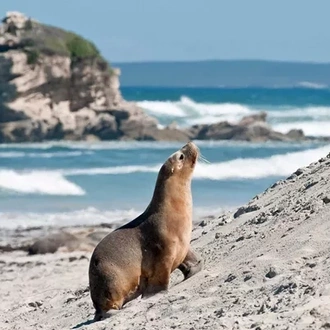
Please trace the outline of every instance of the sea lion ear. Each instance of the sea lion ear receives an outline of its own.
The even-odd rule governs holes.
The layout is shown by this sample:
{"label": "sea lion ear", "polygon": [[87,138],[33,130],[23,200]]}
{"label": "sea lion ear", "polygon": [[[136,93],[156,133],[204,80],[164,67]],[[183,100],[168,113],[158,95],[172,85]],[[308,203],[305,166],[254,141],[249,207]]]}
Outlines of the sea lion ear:
{"label": "sea lion ear", "polygon": [[172,166],[171,171],[172,175],[174,172],[174,168]]}

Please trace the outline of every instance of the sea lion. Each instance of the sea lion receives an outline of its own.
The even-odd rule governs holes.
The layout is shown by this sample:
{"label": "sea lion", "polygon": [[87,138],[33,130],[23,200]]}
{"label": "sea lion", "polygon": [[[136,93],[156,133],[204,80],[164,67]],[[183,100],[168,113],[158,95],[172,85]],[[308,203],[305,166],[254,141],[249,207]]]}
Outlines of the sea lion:
{"label": "sea lion", "polygon": [[90,294],[95,310],[94,321],[101,320],[105,312],[111,309],[119,310],[129,301],[140,296],[147,297],[168,289],[170,274],[178,267],[184,275],[185,280],[202,270],[202,260],[190,247],[192,227],[192,206],[191,179],[199,154],[199,149],[194,143],[189,142],[166,160],[159,171],[152,199],[145,211],[135,219],[107,235],[96,247],[91,257],[89,269],[89,278]]}
{"label": "sea lion", "polygon": [[51,234],[43,238],[37,240],[29,247],[28,252],[29,255],[40,254],[54,253],[60,249],[67,246],[74,249],[79,243],[77,237],[69,233],[63,231],[59,231],[61,232]]}
{"label": "sea lion", "polygon": [[91,232],[93,229],[90,230],[77,232],[75,233],[71,233],[61,230],[59,232],[50,234],[42,238],[37,239],[33,244],[29,246],[27,250],[29,255],[41,254],[54,253],[59,251],[62,252],[83,251],[92,252],[97,244],[108,234],[108,232],[102,231],[95,231]]}

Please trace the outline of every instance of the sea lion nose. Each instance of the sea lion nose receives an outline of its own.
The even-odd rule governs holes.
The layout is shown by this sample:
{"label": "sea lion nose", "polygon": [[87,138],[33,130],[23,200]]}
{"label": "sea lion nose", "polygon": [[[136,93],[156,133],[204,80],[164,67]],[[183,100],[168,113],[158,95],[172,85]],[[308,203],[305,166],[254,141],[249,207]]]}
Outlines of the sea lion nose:
{"label": "sea lion nose", "polygon": [[195,144],[191,141],[190,141],[183,147],[186,148],[194,148],[195,146]]}
{"label": "sea lion nose", "polygon": [[199,149],[195,143],[191,141],[190,141],[183,147],[188,150],[192,150],[198,152]]}

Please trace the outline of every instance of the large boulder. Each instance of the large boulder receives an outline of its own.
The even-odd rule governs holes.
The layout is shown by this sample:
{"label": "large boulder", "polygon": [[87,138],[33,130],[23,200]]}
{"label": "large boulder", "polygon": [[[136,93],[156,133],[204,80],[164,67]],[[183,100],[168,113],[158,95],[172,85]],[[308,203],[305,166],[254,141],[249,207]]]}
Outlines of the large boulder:
{"label": "large boulder", "polygon": [[244,128],[238,125],[231,124],[226,121],[213,124],[206,124],[196,125],[192,126],[189,131],[191,135],[196,139],[201,140],[209,140],[207,139],[216,140],[229,140],[233,139],[244,131]]}
{"label": "large boulder", "polygon": [[91,134],[96,136],[102,140],[112,140],[118,138],[119,134],[117,123],[115,117],[107,113],[102,113],[98,115],[86,125],[86,133]]}
{"label": "large boulder", "polygon": [[190,128],[189,131],[190,136],[196,139],[203,140],[236,140],[256,142],[273,141],[282,141],[303,140],[305,137],[302,131],[292,131],[286,134],[274,131],[270,125],[266,121],[266,112],[261,112],[261,113],[243,117],[237,124],[233,124],[226,121],[220,122],[213,124],[207,124],[195,125]]}
{"label": "large boulder", "polygon": [[238,123],[239,126],[247,126],[260,122],[266,123],[267,113],[263,111],[259,113],[246,116],[243,117]]}

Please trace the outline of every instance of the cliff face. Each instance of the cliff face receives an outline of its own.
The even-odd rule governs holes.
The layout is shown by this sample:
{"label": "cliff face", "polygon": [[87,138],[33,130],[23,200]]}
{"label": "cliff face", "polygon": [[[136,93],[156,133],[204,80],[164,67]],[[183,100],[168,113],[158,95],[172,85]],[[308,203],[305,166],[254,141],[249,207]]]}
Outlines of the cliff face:
{"label": "cliff face", "polygon": [[78,36],[62,30],[44,25],[29,19],[19,12],[7,13],[0,30],[0,142],[39,141],[53,139],[150,139],[157,130],[157,121],[147,115],[133,103],[126,102],[122,97],[119,90],[119,80],[120,70],[109,67],[108,63],[100,56],[94,45]]}

